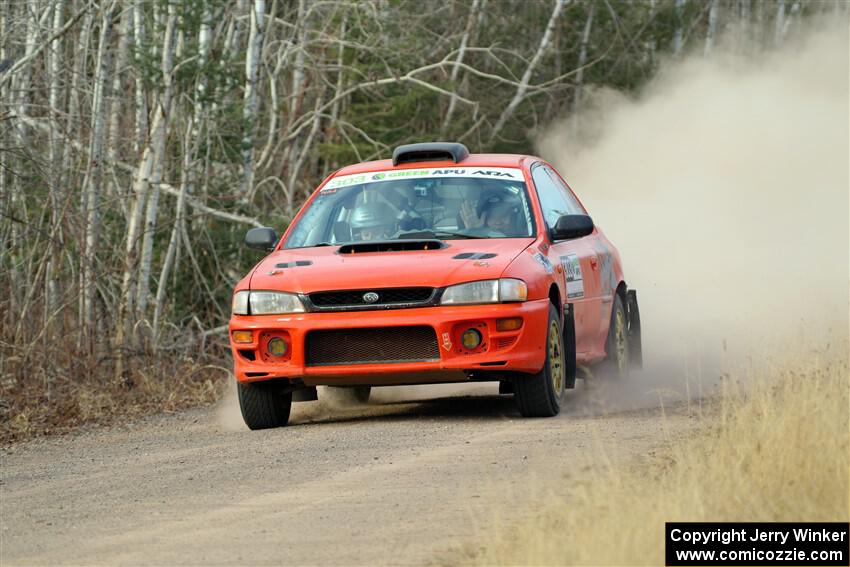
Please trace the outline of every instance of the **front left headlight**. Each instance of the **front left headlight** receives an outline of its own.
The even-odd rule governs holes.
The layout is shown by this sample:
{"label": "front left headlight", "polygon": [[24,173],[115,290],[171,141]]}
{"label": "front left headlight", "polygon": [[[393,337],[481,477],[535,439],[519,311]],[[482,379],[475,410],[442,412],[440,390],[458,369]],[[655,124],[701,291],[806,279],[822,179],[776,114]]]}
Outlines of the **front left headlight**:
{"label": "front left headlight", "polygon": [[300,313],[305,311],[303,304],[297,295],[283,292],[261,291],[241,291],[234,294],[232,306],[233,314],[246,315],[283,314],[292,313]]}
{"label": "front left headlight", "polygon": [[521,280],[509,278],[504,278],[497,280],[485,280],[455,285],[446,288],[441,299],[441,304],[472,304],[527,301],[527,284]]}

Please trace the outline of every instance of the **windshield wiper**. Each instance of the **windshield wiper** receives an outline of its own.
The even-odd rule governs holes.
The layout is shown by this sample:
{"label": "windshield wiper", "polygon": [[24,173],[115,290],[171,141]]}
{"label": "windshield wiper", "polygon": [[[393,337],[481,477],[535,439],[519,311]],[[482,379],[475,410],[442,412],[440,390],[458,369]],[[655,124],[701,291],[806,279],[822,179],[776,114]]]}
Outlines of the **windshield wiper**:
{"label": "windshield wiper", "polygon": [[430,238],[434,238],[442,240],[448,238],[475,239],[485,238],[485,237],[456,232],[446,231],[429,231],[413,231],[402,233],[396,236],[396,239],[407,239]]}

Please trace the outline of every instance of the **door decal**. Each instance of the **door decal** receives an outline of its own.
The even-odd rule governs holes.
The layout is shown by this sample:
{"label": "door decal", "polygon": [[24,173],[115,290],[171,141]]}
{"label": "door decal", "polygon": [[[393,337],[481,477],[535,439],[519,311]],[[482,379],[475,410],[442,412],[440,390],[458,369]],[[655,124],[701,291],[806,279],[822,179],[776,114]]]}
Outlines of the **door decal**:
{"label": "door decal", "polygon": [[575,254],[570,254],[559,258],[564,270],[566,277],[568,299],[580,298],[584,296],[584,286],[581,268],[578,256]]}
{"label": "door decal", "polygon": [[601,295],[604,302],[611,301],[618,282],[614,271],[613,258],[612,254],[608,247],[601,243],[597,243],[596,248],[597,255],[601,264],[600,269],[600,273]]}

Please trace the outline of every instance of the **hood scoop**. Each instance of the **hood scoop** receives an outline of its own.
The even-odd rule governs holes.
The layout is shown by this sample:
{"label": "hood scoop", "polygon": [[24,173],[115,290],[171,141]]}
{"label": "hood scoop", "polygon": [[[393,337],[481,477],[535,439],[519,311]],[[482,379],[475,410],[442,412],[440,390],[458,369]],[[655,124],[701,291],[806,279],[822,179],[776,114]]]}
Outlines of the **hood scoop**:
{"label": "hood scoop", "polygon": [[338,254],[353,254],[364,253],[387,252],[413,251],[432,250],[441,249],[447,246],[444,242],[436,239],[423,239],[421,240],[397,240],[357,242],[343,245],[338,249]]}

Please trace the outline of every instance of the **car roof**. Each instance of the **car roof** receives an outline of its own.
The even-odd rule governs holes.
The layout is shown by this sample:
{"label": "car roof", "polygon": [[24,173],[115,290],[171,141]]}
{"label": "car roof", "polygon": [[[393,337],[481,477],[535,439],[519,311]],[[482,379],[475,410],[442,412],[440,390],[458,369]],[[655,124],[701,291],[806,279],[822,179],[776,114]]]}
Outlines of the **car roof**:
{"label": "car roof", "polygon": [[334,176],[389,170],[416,169],[426,167],[430,168],[449,167],[511,167],[521,168],[524,161],[531,159],[539,159],[529,155],[511,154],[470,154],[467,158],[457,163],[451,160],[407,162],[394,167],[391,159],[370,161],[351,165],[342,168],[336,172]]}

